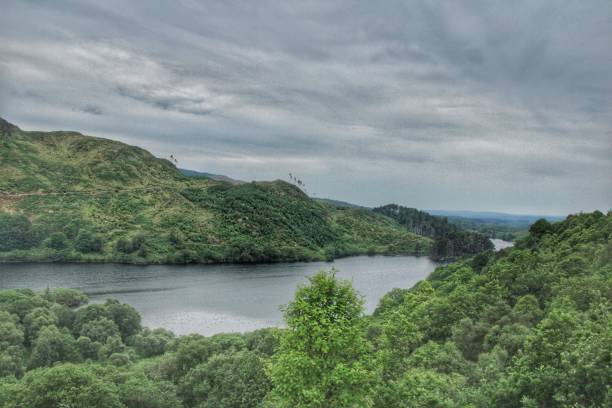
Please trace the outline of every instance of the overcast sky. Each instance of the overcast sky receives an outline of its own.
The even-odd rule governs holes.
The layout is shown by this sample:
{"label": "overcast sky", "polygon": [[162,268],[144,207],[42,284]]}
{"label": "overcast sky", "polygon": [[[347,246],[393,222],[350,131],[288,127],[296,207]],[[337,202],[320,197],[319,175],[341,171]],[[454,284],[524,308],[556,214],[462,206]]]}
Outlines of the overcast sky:
{"label": "overcast sky", "polygon": [[289,171],[301,177],[311,193],[371,206],[392,202],[424,209],[489,210],[522,213],[556,214],[612,208],[612,0],[567,1],[319,1],[134,1],[116,0],[68,1],[3,0],[0,12],[0,116],[27,130],[69,129],[139,145],[161,157],[176,156],[181,167],[221,174],[247,180],[286,179]]}

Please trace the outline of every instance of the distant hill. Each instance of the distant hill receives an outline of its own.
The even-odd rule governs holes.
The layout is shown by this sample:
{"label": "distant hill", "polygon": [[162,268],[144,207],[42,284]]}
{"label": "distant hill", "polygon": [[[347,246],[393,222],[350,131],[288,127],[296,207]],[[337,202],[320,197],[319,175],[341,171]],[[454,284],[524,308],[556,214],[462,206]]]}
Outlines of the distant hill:
{"label": "distant hill", "polygon": [[357,208],[368,208],[363,206],[343,201],[326,198],[314,198],[315,201],[327,204],[338,207]]}
{"label": "distant hill", "polygon": [[438,210],[425,210],[429,213],[433,215],[451,217],[456,218],[456,217],[472,219],[479,219],[492,221],[493,220],[511,222],[521,222],[530,224],[542,218],[546,219],[551,222],[561,221],[565,218],[564,216],[550,215],[528,215],[512,214],[496,212],[457,211]]}
{"label": "distant hill", "polygon": [[178,170],[184,175],[188,177],[204,177],[212,179],[218,181],[228,182],[235,185],[246,183],[245,181],[234,179],[224,175],[219,175],[205,172],[201,172],[192,170],[179,168]]}
{"label": "distant hill", "polygon": [[545,219],[551,222],[561,221],[565,217],[546,215],[524,215],[493,212],[455,211],[442,211],[430,210],[429,213],[439,216],[443,216],[447,218],[449,222],[463,229],[478,232],[486,235],[491,238],[497,238],[508,241],[513,241],[527,235],[530,225],[540,219]]}
{"label": "distant hill", "polygon": [[204,175],[187,176],[167,160],[157,158],[145,150],[118,142],[67,131],[47,132],[26,132],[0,118],[0,261],[53,261],[154,263],[263,262],[331,259],[352,254],[430,254],[433,240],[411,232],[390,218],[367,210],[335,206],[313,200],[294,185],[282,181],[264,182],[228,182]]}

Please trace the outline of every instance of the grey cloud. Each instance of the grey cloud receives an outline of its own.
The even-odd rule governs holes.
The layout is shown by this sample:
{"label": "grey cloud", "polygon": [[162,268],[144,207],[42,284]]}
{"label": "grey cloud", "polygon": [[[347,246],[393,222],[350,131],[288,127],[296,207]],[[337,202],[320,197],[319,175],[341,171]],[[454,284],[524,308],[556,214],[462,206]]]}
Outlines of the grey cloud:
{"label": "grey cloud", "polygon": [[311,1],[283,1],[239,2],[182,0],[167,5],[145,1],[82,1],[26,2],[8,0],[0,17],[0,114],[23,127],[41,129],[70,128],[140,145],[163,157],[171,151],[191,168],[248,179],[283,178],[289,169],[299,173],[317,193],[370,205],[390,201],[427,208],[552,212],[607,209],[612,201],[612,63],[612,3],[606,0],[562,3],[553,0],[505,2],[499,1]]}

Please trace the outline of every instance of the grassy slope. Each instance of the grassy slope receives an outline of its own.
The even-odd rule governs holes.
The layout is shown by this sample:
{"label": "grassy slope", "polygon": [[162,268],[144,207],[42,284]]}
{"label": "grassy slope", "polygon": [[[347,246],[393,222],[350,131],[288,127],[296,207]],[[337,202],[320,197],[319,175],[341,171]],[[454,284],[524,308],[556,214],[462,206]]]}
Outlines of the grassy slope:
{"label": "grassy slope", "polygon": [[[168,161],[156,158],[145,150],[114,141],[86,136],[73,132],[26,132],[0,119],[0,217],[0,234],[17,234],[5,225],[14,223],[18,214],[24,214],[31,224],[18,231],[25,237],[14,241],[31,244],[0,252],[0,259],[15,260],[111,261],[141,263],[224,262],[242,262],[328,259],[339,256],[360,253],[403,254],[428,254],[432,240],[408,232],[389,218],[361,210],[349,210],[313,201],[293,185],[280,181],[251,183],[236,185],[200,177],[196,178],[185,177]],[[77,248],[85,235],[101,244],[101,249],[88,252]]]}

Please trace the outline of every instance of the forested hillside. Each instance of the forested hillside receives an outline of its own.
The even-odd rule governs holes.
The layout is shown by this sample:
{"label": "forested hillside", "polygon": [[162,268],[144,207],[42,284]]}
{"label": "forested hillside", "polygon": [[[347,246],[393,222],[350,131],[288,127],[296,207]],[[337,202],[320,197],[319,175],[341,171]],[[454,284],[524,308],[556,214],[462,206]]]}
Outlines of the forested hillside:
{"label": "forested hillside", "polygon": [[571,216],[559,223],[537,222],[516,246],[496,253],[491,251],[437,269],[430,278],[411,289],[394,290],[384,297],[373,316],[363,316],[363,301],[348,282],[338,280],[332,272],[320,272],[297,290],[293,301],[283,309],[288,328],[206,337],[195,335],[176,337],[168,331],[143,329],[138,314],[130,307],[111,300],[103,304],[81,306],[87,298],[73,290],[59,289],[36,294],[28,290],[0,291],[0,406],[8,408],[101,407],[133,408],[142,407],[214,407],[218,408],[277,407],[483,407],[607,407],[611,405],[612,283],[612,214],[594,213]]}
{"label": "forested hillside", "polygon": [[230,183],[203,177],[186,177],[170,161],[156,158],[145,150],[114,141],[86,136],[73,132],[26,132],[0,118],[0,261],[59,261],[153,263],[262,262],[330,259],[353,254],[430,254],[433,240],[410,232],[387,217],[366,211],[344,209],[312,200],[297,187],[285,182]]}
{"label": "forested hillside", "polygon": [[486,235],[476,232],[471,232],[461,229],[459,226],[449,223],[445,217],[441,217],[433,216],[423,211],[394,204],[391,204],[372,209],[374,212],[385,215],[395,220],[409,230],[419,235],[426,236],[434,239],[434,243],[431,255],[433,259],[455,259],[467,255],[473,255],[483,251],[493,249],[493,245]]}

